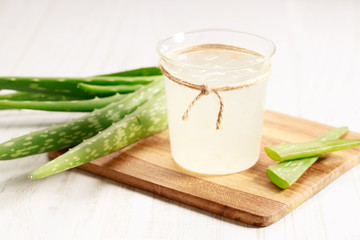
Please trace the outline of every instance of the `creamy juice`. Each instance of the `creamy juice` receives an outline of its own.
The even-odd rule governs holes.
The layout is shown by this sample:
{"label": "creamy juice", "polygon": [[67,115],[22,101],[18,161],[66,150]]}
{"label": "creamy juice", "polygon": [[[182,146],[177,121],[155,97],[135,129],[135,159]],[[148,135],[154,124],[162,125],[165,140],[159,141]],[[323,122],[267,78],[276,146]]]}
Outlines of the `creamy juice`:
{"label": "creamy juice", "polygon": [[[223,92],[219,92],[223,100],[224,105],[221,129],[216,130],[216,125],[219,109],[219,98],[213,93],[201,97],[194,105],[190,112],[187,120],[182,120],[182,116],[189,105],[199,93],[199,91],[178,84],[166,78],[166,89],[171,150],[174,160],[180,165],[187,169],[197,172],[209,174],[225,174],[237,172],[247,169],[256,163],[259,156],[263,119],[266,85],[266,80],[245,88]],[[244,81],[249,81],[265,76],[269,69],[269,63],[264,63],[262,55],[240,48],[229,49],[220,45],[204,45],[199,48],[195,46],[174,51],[168,57],[174,61],[163,66],[173,75],[188,82],[199,84],[206,84],[210,87],[230,86],[238,84]]]}

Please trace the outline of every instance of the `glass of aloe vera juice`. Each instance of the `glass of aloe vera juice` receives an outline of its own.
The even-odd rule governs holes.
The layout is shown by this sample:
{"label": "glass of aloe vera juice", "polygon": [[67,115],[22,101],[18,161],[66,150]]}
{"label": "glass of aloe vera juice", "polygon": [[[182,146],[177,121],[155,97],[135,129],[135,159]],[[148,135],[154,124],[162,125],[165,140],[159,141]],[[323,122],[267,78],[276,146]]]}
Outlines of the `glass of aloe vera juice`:
{"label": "glass of aloe vera juice", "polygon": [[271,71],[271,58],[276,50],[273,42],[255,35],[238,31],[210,29],[175,34],[159,42],[157,49],[161,57],[160,65],[165,77],[165,85],[168,113],[169,132],[172,156],[176,163],[188,170],[199,173],[208,174],[227,174],[239,172],[248,169],[256,163],[259,157],[267,82]]}

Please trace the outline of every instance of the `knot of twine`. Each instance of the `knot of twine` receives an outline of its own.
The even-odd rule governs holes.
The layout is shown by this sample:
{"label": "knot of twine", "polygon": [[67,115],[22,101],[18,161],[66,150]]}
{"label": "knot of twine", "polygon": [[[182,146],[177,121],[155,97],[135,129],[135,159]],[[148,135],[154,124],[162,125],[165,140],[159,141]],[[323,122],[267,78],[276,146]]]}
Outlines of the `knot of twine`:
{"label": "knot of twine", "polygon": [[210,93],[214,93],[218,97],[220,105],[217,119],[216,124],[216,128],[217,130],[221,129],[221,124],[223,116],[223,111],[224,105],[223,100],[219,93],[221,91],[228,91],[245,88],[259,83],[265,81],[269,76],[271,72],[271,64],[269,67],[268,71],[264,74],[258,78],[255,78],[248,81],[242,82],[236,85],[226,86],[211,88],[206,84],[194,84],[183,80],[169,73],[164,67],[160,59],[159,67],[164,75],[170,80],[180,85],[185,86],[192,89],[199,90],[200,92],[194,99],[187,108],[182,116],[182,120],[187,120],[189,113],[197,101],[203,96],[209,95]]}

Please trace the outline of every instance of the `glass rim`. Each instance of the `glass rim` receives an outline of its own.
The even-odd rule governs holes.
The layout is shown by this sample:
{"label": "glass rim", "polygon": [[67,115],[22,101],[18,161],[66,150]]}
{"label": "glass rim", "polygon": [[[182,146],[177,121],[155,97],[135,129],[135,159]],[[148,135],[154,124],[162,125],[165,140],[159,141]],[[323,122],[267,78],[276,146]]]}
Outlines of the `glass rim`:
{"label": "glass rim", "polygon": [[[269,43],[272,49],[269,54],[262,59],[262,60],[255,63],[243,65],[240,65],[236,67],[225,67],[220,69],[223,70],[239,70],[250,67],[258,65],[263,63],[270,59],[274,54],[276,51],[276,47],[273,41],[270,40],[261,36],[243,31],[233,30],[234,29],[212,28],[206,28],[204,29],[200,29],[196,30],[179,32],[171,35],[159,41],[156,48],[157,52],[161,58],[163,60],[172,64],[177,65],[181,65],[192,68],[198,69],[202,69],[206,70],[208,69],[212,69],[214,68],[202,67],[204,66],[199,66],[195,64],[182,63],[171,58],[165,55],[160,49],[164,42],[165,42],[175,37],[180,34],[185,35],[183,36],[195,33],[208,32],[225,32],[229,33],[242,34],[260,39],[267,43]],[[236,47],[240,47],[242,46],[238,46]]]}

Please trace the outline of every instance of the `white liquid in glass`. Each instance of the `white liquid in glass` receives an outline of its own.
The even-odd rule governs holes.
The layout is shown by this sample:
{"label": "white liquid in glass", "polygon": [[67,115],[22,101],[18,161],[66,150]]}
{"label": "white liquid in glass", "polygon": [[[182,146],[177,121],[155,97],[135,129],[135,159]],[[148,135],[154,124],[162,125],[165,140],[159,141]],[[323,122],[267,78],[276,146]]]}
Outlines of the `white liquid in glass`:
{"label": "white liquid in glass", "polygon": [[[266,81],[242,89],[223,92],[219,92],[223,99],[224,104],[222,126],[221,130],[216,130],[216,124],[219,108],[219,98],[213,93],[202,97],[195,104],[189,114],[188,120],[182,120],[182,116],[188,106],[199,93],[199,91],[182,86],[166,78],[165,82],[167,99],[169,128],[171,149],[174,160],[183,167],[191,171],[208,174],[224,174],[233,173],[248,169],[257,162],[259,156],[265,99]],[[269,63],[254,64],[263,60],[263,56],[245,51],[224,49],[220,48],[201,48],[201,50],[173,52],[169,57],[177,63],[165,63],[166,69],[173,75],[192,83],[201,84],[205,83],[210,87],[232,85],[260,77],[268,71]],[[189,67],[191,65],[197,67]]]}

